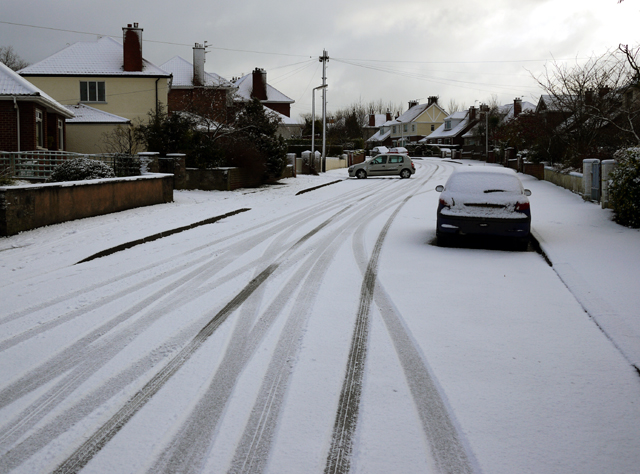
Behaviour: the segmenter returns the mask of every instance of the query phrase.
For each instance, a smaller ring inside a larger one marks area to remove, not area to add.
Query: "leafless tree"
[[[569,65],[555,62],[545,69],[545,73],[536,78],[543,91],[548,116],[554,116],[557,123],[554,130],[555,135],[565,146],[565,162],[570,161],[573,166],[578,166],[582,159],[607,147],[612,148],[632,143],[640,144],[640,110],[638,98],[638,72],[635,58],[638,50],[632,50],[627,47],[621,47],[617,50],[592,58],[584,64]]]
[[[453,114],[453,113],[458,111],[465,110],[466,106],[464,102],[460,103],[459,103],[454,99],[450,99],[447,106],[447,111],[449,114]]]
[[[102,134],[102,148],[105,153],[114,153],[130,155],[134,155],[138,153],[142,145],[140,136],[135,126],[131,124],[125,125],[117,125],[113,130]]]
[[[29,63],[23,60],[14,50],[12,46],[0,46],[0,62],[1,62],[13,70],[17,71],[26,67],[29,66]]]

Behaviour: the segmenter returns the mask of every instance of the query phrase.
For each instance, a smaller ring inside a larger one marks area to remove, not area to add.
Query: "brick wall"
[[[202,116],[215,118],[216,119],[225,118],[227,113],[227,89],[199,88],[194,88],[192,89],[173,89],[169,92],[168,99],[168,110],[172,112],[175,111],[188,111]]]
[[[186,169],[181,176],[176,175],[174,181],[175,189],[200,190],[215,190],[228,191],[243,188],[254,187],[261,184],[260,176],[255,176],[245,169],[239,168],[217,168],[208,170],[192,169]]]
[[[157,175],[144,177],[104,179],[100,183],[90,182],[70,182],[18,187],[0,187],[0,236],[12,235],[35,228],[81,218],[96,216],[138,207],[169,202],[173,201],[172,175]]]

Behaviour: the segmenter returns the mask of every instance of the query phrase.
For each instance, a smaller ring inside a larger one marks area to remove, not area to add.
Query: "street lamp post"
[[[323,84],[323,85],[313,88],[312,93],[312,142],[311,151],[314,162],[315,162],[315,91],[319,89],[326,89],[328,86],[328,84]],[[315,170],[315,164],[314,167]]]

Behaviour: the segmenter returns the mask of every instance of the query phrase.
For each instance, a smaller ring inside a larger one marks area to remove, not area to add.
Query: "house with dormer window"
[[[410,143],[415,143],[427,137],[439,127],[441,126],[448,114],[438,103],[438,96],[430,96],[426,104],[420,104],[416,101],[410,101],[408,110],[394,120],[396,122],[391,124],[391,137],[392,146],[404,146]]]
[[[435,131],[425,138],[419,141],[423,143],[439,145],[449,148],[456,149],[461,149],[464,144],[464,140],[463,135],[473,127],[477,123],[478,119],[477,108],[472,106],[468,110],[455,112],[445,117],[443,123]]]

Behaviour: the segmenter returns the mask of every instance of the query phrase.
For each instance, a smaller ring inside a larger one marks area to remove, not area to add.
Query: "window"
[[[36,141],[36,146],[40,148],[44,148],[44,134],[43,113],[40,109],[36,109],[36,121],[35,125]]]
[[[416,126],[414,123],[412,126],[412,132],[415,132],[416,130]]]
[[[451,128],[451,120],[446,120],[445,123],[445,130],[450,130]]]
[[[431,124],[431,131],[433,132],[435,129],[435,125],[433,124]]]
[[[405,124],[403,126],[403,131],[406,132],[408,131],[408,126],[409,125]]]
[[[389,163],[402,163],[404,162],[404,158],[401,156],[392,156],[390,157],[389,158]]]
[[[64,147],[64,122],[62,119],[58,119],[58,149],[63,151]]]
[[[394,133],[395,135],[396,131],[396,126],[392,126],[392,133]]]
[[[80,102],[106,102],[105,81],[80,81]]]
[[[372,160],[371,163],[373,165],[377,165],[386,164],[387,158],[386,156],[379,156]]]

